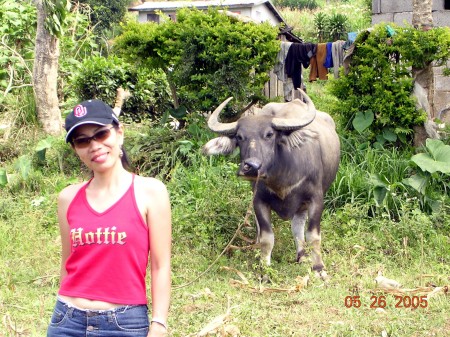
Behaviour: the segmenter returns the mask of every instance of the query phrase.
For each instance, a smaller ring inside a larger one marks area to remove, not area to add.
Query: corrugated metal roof
[[[139,11],[147,10],[168,9],[172,9],[182,7],[191,7],[193,6],[198,7],[221,6],[251,6],[261,4],[270,1],[266,0],[225,0],[221,1],[213,0],[208,1],[156,1],[146,2],[140,5],[130,8],[130,10]]]

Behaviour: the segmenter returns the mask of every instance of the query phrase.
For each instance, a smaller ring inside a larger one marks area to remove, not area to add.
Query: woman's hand
[[[164,337],[168,336],[168,332],[165,326],[156,322],[152,322],[150,328],[149,332],[147,337]]]

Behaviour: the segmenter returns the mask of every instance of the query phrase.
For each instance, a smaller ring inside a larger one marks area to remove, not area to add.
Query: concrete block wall
[[[413,0],[372,0],[372,24],[374,25],[383,22],[392,22],[401,26],[412,23],[412,18]],[[435,91],[433,99],[434,104],[434,108],[432,112],[434,118],[440,111],[450,106],[450,77],[444,76],[442,67],[434,67],[435,79]],[[433,25],[441,27],[446,26],[450,26],[450,10],[445,9],[445,2],[449,6],[449,0],[433,0]],[[450,120],[445,122],[450,123]]]

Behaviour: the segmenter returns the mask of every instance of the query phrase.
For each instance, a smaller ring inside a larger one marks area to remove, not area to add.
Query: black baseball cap
[[[118,118],[110,106],[100,100],[94,99],[84,101],[74,107],[73,111],[66,117],[65,124],[65,128],[67,132],[65,140],[68,142],[71,140],[72,133],[78,126],[86,124],[95,124],[103,126],[108,125],[114,123],[119,124]]]

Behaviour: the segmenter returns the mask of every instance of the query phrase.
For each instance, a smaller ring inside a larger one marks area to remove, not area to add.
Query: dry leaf
[[[238,270],[237,269],[225,266],[221,267],[221,269],[222,269],[235,272],[241,279],[244,284],[249,284],[248,279],[245,277],[243,273]]]
[[[240,330],[236,325],[228,324],[226,325],[225,325],[223,329],[224,331],[224,336],[230,336],[235,337],[240,336]]]
[[[309,282],[309,275],[307,275],[303,277],[299,276],[296,279],[296,284],[295,289],[298,291],[302,290],[302,289],[307,287]]]
[[[204,327],[201,331],[197,333],[196,337],[203,337],[213,332],[216,332],[224,323],[228,321],[231,313],[230,299],[228,296],[228,306],[227,311],[225,314],[217,316]]]
[[[427,298],[431,298],[441,293],[444,294],[448,293],[449,287],[450,286],[445,286],[441,287],[437,287],[427,295]]]
[[[197,333],[197,336],[200,337],[206,336],[211,332],[212,332],[216,330],[225,323],[228,318],[229,314],[227,313],[216,317],[205,326],[201,331]]]
[[[190,295],[192,298],[194,300],[198,298],[205,297],[210,298],[215,296],[213,292],[208,288],[205,288],[202,292],[195,294],[190,294]]]

